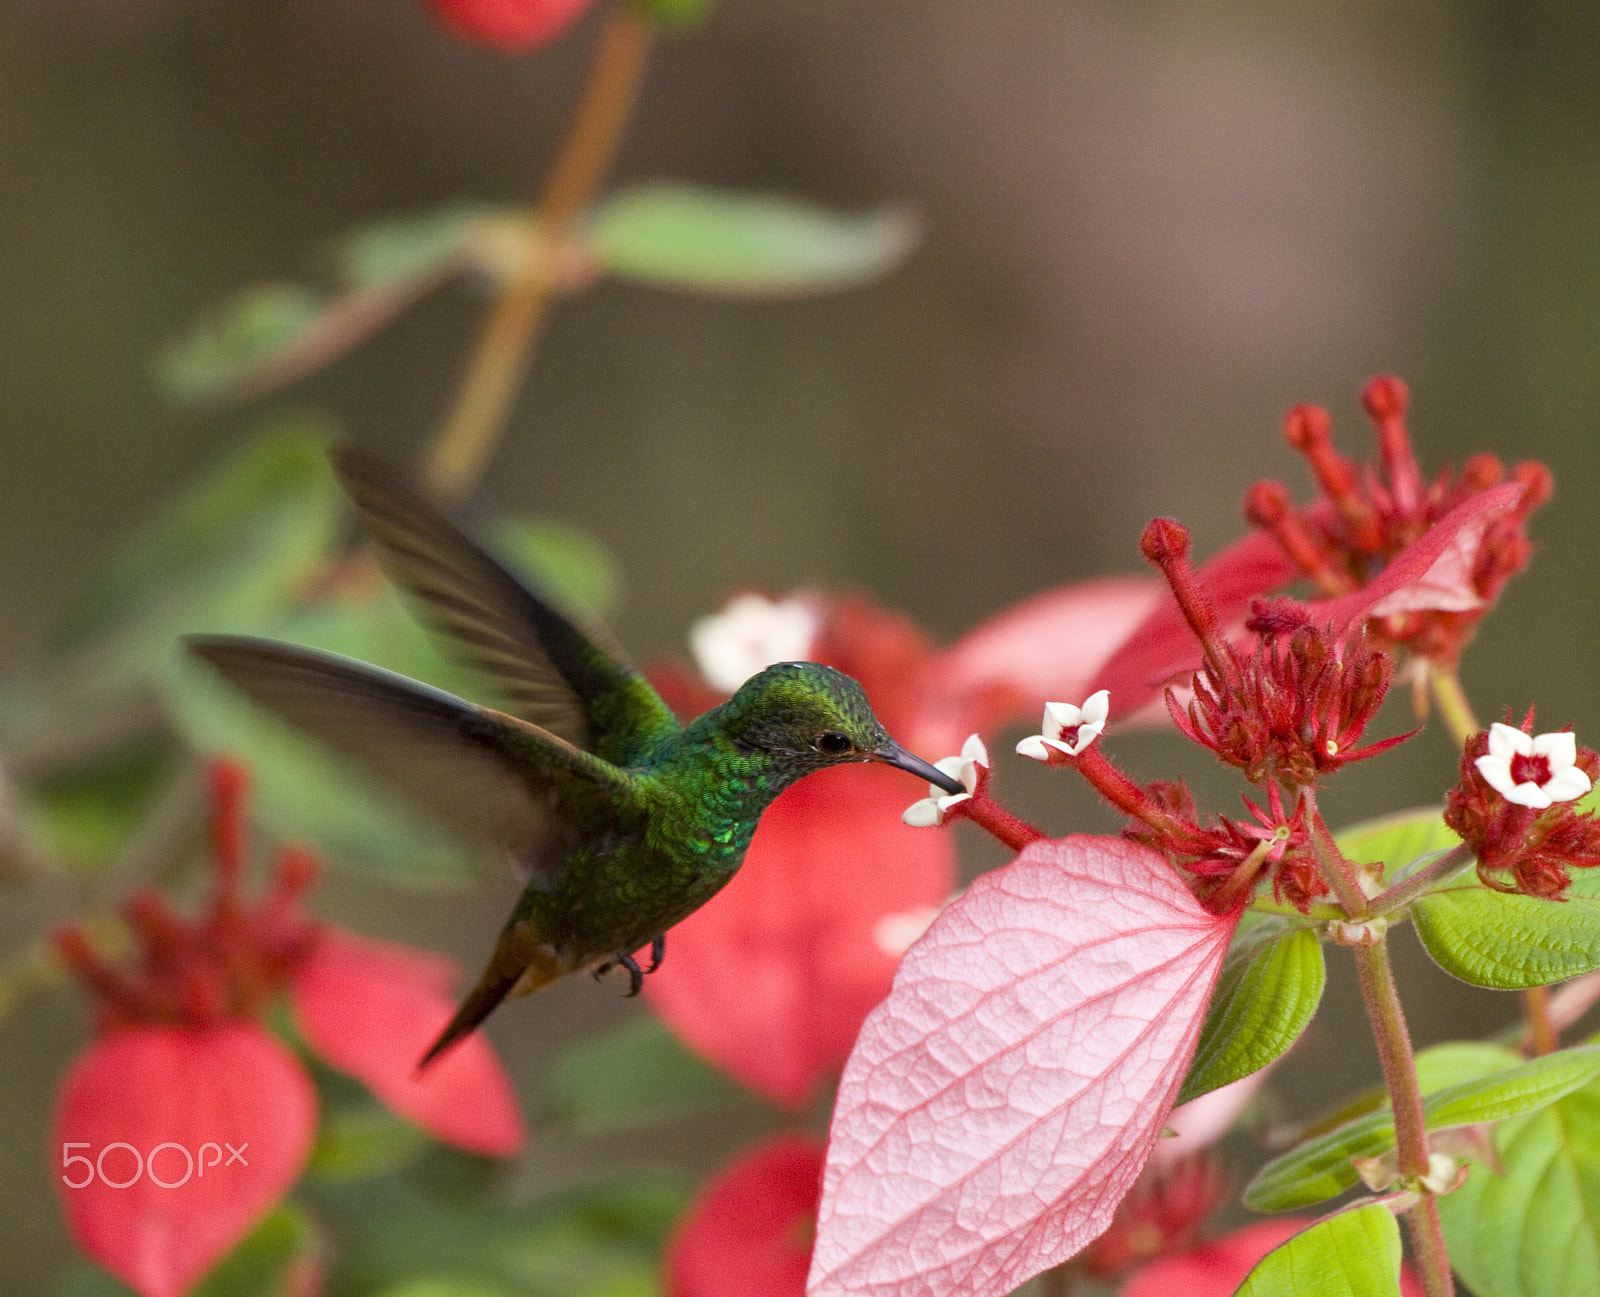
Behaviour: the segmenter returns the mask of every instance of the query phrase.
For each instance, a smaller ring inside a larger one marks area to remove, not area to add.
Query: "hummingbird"
[[[851,762],[878,762],[903,769],[949,792],[963,791],[959,782],[897,744],[878,721],[858,681],[813,661],[779,663],[748,679],[727,702],[683,725],[605,630],[562,611],[526,586],[426,499],[388,462],[349,445],[331,451],[333,467],[380,565],[446,649],[491,684],[505,710],[493,709],[350,657],[262,638],[212,634],[186,637],[187,649],[258,703],[363,768],[468,840],[508,856],[528,879],[479,979],[418,1066],[424,1068],[479,1025],[505,998],[529,993],[579,969],[626,969],[632,996],[664,959],[666,931],[710,900],[738,871],[762,813],[784,789],[811,772]],[[634,953],[649,945],[652,962],[642,969]]]

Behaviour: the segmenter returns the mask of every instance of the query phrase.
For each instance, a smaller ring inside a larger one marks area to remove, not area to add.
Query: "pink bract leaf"
[[[315,949],[298,971],[289,991],[297,1025],[306,1041],[325,1061],[365,1083],[385,1104],[439,1140],[465,1150],[500,1157],[513,1156],[525,1146],[526,1132],[512,1085],[487,1038],[478,1032],[466,1038],[421,1073],[417,1063],[455,1011],[446,989],[459,978],[452,960],[401,945],[367,939],[330,925],[323,928]]]
[[[1482,605],[1472,582],[1473,568],[1483,534],[1496,516],[1514,508],[1526,489],[1521,482],[1512,482],[1480,492],[1459,505],[1393,559],[1372,583],[1350,594],[1307,605],[1315,624],[1332,624],[1340,631],[1367,617],[1406,611],[1428,610],[1459,611]]]
[[[780,1136],[749,1149],[723,1170],[704,1188],[670,1242],[665,1261],[670,1297],[803,1297],[810,1255],[812,1229],[820,1196],[824,1149],[816,1140],[799,1136]]]
[[[664,965],[644,983],[648,1002],[690,1047],[775,1103],[803,1107],[823,1078],[842,1065],[869,1010],[887,993],[901,949],[884,935],[885,920],[927,912],[941,904],[955,885],[954,849],[949,835],[908,828],[899,819],[906,804],[926,788],[900,771],[852,765],[816,773],[785,792],[765,814],[738,876],[712,901],[670,931]]]
[[[1119,724],[1167,724],[1166,709],[1159,704],[1162,690],[1171,676],[1195,665],[1199,658],[1199,644],[1174,600],[1164,596],[1090,682],[1087,692],[1109,689],[1113,720]],[[1196,580],[1209,597],[1222,627],[1242,624],[1252,600],[1301,576],[1300,570],[1269,534],[1255,531],[1215,555],[1196,572]]]
[[[179,1297],[191,1288],[283,1197],[305,1166],[316,1128],[316,1094],[308,1076],[286,1047],[254,1023],[234,1023],[204,1030],[163,1025],[119,1028],[96,1040],[68,1070],[58,1097],[50,1159],[71,1232],[83,1251],[145,1297]]]
[[[1167,589],[1157,578],[1121,576],[1079,582],[1042,593],[995,616],[969,633],[937,660],[929,672],[933,687],[923,711],[928,722],[949,718],[946,727],[958,741],[969,732],[989,728],[1024,715],[1033,720],[1045,701],[1076,701],[1088,696],[1093,678],[1163,598]]]
[[[846,1069],[835,1111],[809,1292],[904,1297],[997,1297],[1070,1256],[1103,1231],[1149,1155],[1185,1073],[1235,922],[1206,913],[1159,854],[1120,839],[1081,836],[1032,844],[1010,865],[982,877],[944,911],[904,959],[889,998],[869,1017]]]
[[[1193,1249],[1158,1259],[1142,1267],[1117,1291],[1119,1297],[1231,1297],[1260,1259],[1314,1222],[1311,1218],[1288,1216],[1255,1223]],[[1423,1285],[1408,1265],[1401,1272],[1402,1297],[1424,1297]]]

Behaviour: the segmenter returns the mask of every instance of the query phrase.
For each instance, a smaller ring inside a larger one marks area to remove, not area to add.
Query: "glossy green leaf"
[[[200,753],[230,753],[246,761],[253,773],[252,816],[281,838],[311,843],[337,862],[351,862],[406,882],[445,882],[480,875],[486,862],[391,790],[227,686],[199,662],[182,658],[172,663],[165,678],[168,712],[185,740]],[[464,695],[472,684],[441,656],[388,590],[365,602],[325,604],[302,610],[274,631],[280,639],[346,654]]]
[[[1450,974],[1471,984],[1498,989],[1516,989],[1546,985],[1600,968],[1600,870],[1575,870],[1564,901],[1554,901],[1503,893],[1484,886],[1471,872],[1413,902],[1411,914],[1422,943],[1434,960]]]
[[[1356,824],[1336,834],[1334,839],[1342,853],[1354,862],[1383,864],[1386,881],[1392,884],[1407,866],[1426,856],[1458,846],[1460,838],[1444,824],[1440,808],[1434,806],[1401,812]]]
[[[1399,1297],[1402,1253],[1398,1226],[1393,1215],[1381,1204],[1374,1203],[1337,1213],[1303,1230],[1269,1253],[1254,1267],[1236,1293],[1236,1297]]]
[[[253,631],[269,626],[282,616],[329,546],[337,521],[339,496],[325,459],[331,428],[321,420],[298,417],[249,442],[163,510],[91,577],[58,626],[53,647],[62,652],[94,652],[102,688],[106,673],[146,672],[170,658],[179,633],[204,630]]]
[[[1350,1159],[1377,1157],[1394,1146],[1393,1114],[1386,1110],[1354,1120],[1306,1142],[1263,1167],[1244,1192],[1244,1204],[1252,1210],[1266,1212],[1294,1210],[1331,1198],[1354,1185],[1359,1179]],[[1452,1086],[1427,1096],[1423,1106],[1429,1130],[1496,1121],[1545,1107],[1600,1075],[1600,1046],[1565,1050],[1506,1070]]]
[[[470,268],[498,277],[507,274],[525,245],[525,214],[459,204],[435,211],[371,223],[344,236],[334,245],[335,282],[327,288],[274,282],[245,288],[202,317],[186,335],[166,345],[156,363],[157,380],[167,397],[181,402],[210,402],[255,397],[318,370],[378,330],[443,281]]]
[[[602,201],[591,214],[584,237],[587,248],[609,275],[662,287],[735,297],[784,297],[829,292],[865,284],[889,272],[909,254],[918,240],[917,222],[901,208],[885,208],[849,215],[831,213],[795,199],[776,195],[730,193],[662,183],[625,190]]]
[[[641,1016],[566,1048],[556,1057],[546,1087],[551,1119],[585,1133],[620,1130],[654,1123],[737,1100],[740,1091],[719,1073],[683,1048],[654,1016]]]
[[[1295,1041],[1317,1011],[1325,981],[1325,965],[1320,944],[1314,931],[1274,919],[1260,923],[1235,940],[1224,964],[1192,1063],[1176,1102],[1185,1102],[1255,1072],[1277,1058]]]
[[[1589,1084],[1539,1112],[1502,1122],[1495,1132],[1504,1175],[1472,1164],[1466,1185],[1438,1202],[1453,1266],[1478,1297],[1587,1297],[1600,1292],[1600,1084]]]

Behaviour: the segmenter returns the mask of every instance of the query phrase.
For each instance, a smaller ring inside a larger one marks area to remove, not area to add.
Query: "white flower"
[[[1555,803],[1573,800],[1589,792],[1592,786],[1589,776],[1576,767],[1576,736],[1568,731],[1531,736],[1519,729],[1499,723],[1490,726],[1487,754],[1478,758],[1475,763],[1485,780],[1508,801],[1535,809],[1544,809]]]
[[[1109,711],[1109,692],[1101,689],[1090,696],[1081,707],[1066,703],[1046,702],[1041,734],[1030,736],[1017,744],[1017,754],[1039,761],[1049,761],[1051,748],[1069,756],[1075,756],[1087,748],[1104,729]],[[1075,737],[1068,739],[1068,732],[1076,730]]]
[[[913,910],[893,913],[883,916],[873,928],[874,943],[885,954],[898,959],[924,934],[940,912],[938,907],[924,907]]]
[[[933,764],[943,773],[959,779],[967,791],[955,794],[946,794],[943,789],[930,784],[930,795],[912,804],[903,814],[903,822],[913,827],[933,827],[942,823],[946,812],[955,805],[969,799],[977,787],[980,767],[987,769],[990,763],[985,746],[977,734],[973,734],[965,741],[960,755],[942,758]]]
[[[747,679],[775,663],[809,659],[818,628],[819,614],[811,602],[799,596],[776,601],[750,592],[731,598],[720,613],[699,619],[690,630],[690,649],[706,682],[729,693],[737,690]]]

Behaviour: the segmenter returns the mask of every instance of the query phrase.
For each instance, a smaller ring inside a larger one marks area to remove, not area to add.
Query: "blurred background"
[[[1241,493],[1257,477],[1280,476],[1304,499],[1310,482],[1278,436],[1283,410],[1306,399],[1332,407],[1340,448],[1364,460],[1372,446],[1355,392],[1373,372],[1396,371],[1412,385],[1412,435],[1428,472],[1480,450],[1549,464],[1558,490],[1532,528],[1543,549],[1487,622],[1462,674],[1483,718],[1538,700],[1542,724],[1600,735],[1600,704],[1589,669],[1600,622],[1591,566],[1600,441],[1600,9],[1587,3],[1110,3],[1079,0],[724,0],[703,28],[661,44],[616,175],[782,190],[848,209],[904,200],[921,213],[926,239],[905,266],[871,288],[811,301],[753,307],[610,285],[560,304],[482,495],[578,524],[610,550],[624,583],[615,629],[639,659],[682,650],[687,627],[740,585],[862,588],[946,639],[1042,587],[1139,565],[1135,541],[1152,514],[1181,516],[1204,556],[1241,533]],[[218,460],[270,412],[314,406],[357,438],[414,462],[445,413],[483,302],[448,288],[328,371],[269,400],[208,417],[174,411],[150,381],[156,347],[242,284],[303,273],[326,240],[352,224],[466,198],[515,202],[531,192],[569,110],[595,21],[529,58],[505,58],[448,40],[415,0],[34,0],[0,7],[0,662],[26,662],[83,574],[160,499]],[[0,1291],[45,1291],[69,1254],[42,1157],[51,1092],[87,1027],[76,991],[31,1000],[0,1026]],[[478,958],[514,885],[427,898],[339,877],[321,901],[350,925]],[[1299,1113],[1377,1075],[1346,960],[1333,957],[1328,1007],[1273,1087]],[[1322,802],[1334,823],[1436,800],[1455,777],[1454,753],[1435,724],[1399,759],[1351,772]],[[525,1095],[533,1095],[553,1042],[625,1010],[616,995],[574,978],[494,1023]],[[1466,989],[1436,971],[1405,936],[1401,987],[1422,1043],[1489,1030],[1514,1015],[1513,997]],[[1110,825],[1066,778],[1001,762],[1002,789],[1053,831]],[[1237,790],[1168,735],[1144,735],[1117,748],[1139,775],[1189,774],[1204,805],[1229,810]],[[700,1174],[749,1135],[729,1130],[721,1147],[670,1137],[655,1150]],[[57,901],[18,894],[0,920],[8,944],[37,932]],[[551,1146],[530,1176],[561,1178],[563,1151]],[[969,841],[971,869],[996,860]],[[1387,724],[1410,725],[1397,697]]]

